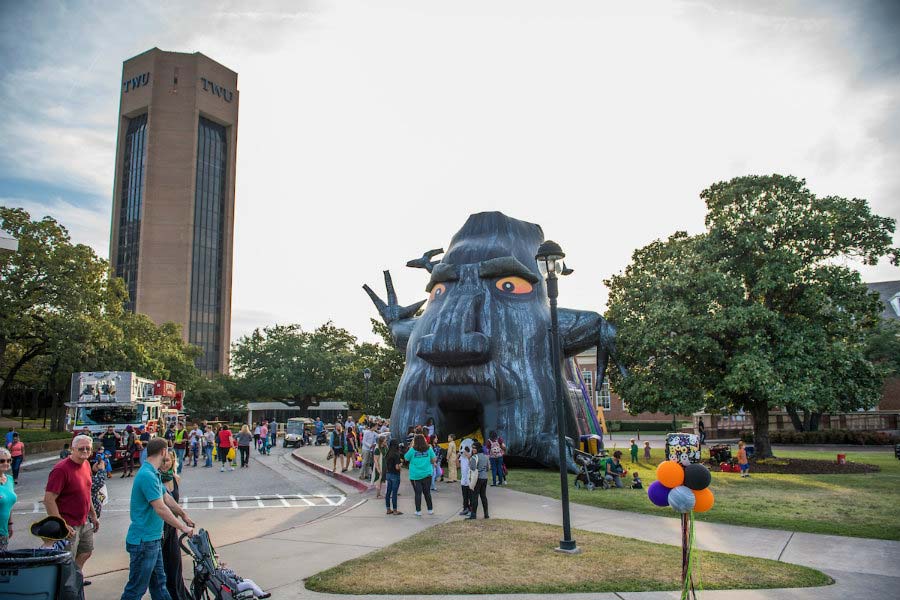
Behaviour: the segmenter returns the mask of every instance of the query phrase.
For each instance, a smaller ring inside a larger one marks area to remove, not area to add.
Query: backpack
[[[502,458],[504,454],[503,453],[502,445],[499,438],[496,440],[492,441],[489,451],[491,458]]]

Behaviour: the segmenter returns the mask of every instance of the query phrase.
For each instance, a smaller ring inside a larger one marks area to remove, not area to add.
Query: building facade
[[[196,366],[206,375],[227,371],[229,363],[236,152],[239,98],[236,73],[200,53],[165,52],[155,48],[123,62],[115,173],[110,260],[114,273],[123,279],[129,294],[127,309],[147,315],[156,323],[173,322],[180,324],[185,340],[203,349]]]

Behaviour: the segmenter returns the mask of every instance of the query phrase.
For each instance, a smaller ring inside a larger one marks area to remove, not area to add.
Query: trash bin
[[[0,552],[0,598],[7,600],[75,600],[81,597],[80,575],[76,569],[71,554],[65,551],[33,549]]]
[[[837,464],[842,465],[846,464],[846,455],[844,454],[837,454]]]

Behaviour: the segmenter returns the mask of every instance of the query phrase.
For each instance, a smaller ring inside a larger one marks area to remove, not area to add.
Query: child
[[[744,442],[740,441],[738,445],[738,463],[740,467],[741,478],[749,477],[749,462],[746,451]]]
[[[71,455],[71,451],[69,448],[69,443],[64,443],[63,448],[59,453],[59,457],[60,459],[64,459]]]
[[[69,534],[68,528],[66,524],[60,517],[49,516],[32,524],[30,529],[33,536],[41,538],[42,544],[38,549],[66,550],[69,544],[67,538]]]
[[[219,559],[218,555],[216,555],[219,567],[217,570],[221,574],[231,578],[236,582],[238,591],[252,590],[255,598],[263,599],[271,597],[271,593],[265,592],[251,579],[243,578],[227,567],[227,563]]]
[[[633,479],[631,487],[631,489],[643,489],[642,482],[637,471],[636,470],[633,474]]]
[[[645,462],[650,462],[651,458],[651,448],[650,443],[651,442],[647,441],[644,444],[644,456]]]
[[[630,444],[631,463],[638,463],[638,447],[636,443],[634,438],[630,438]]]

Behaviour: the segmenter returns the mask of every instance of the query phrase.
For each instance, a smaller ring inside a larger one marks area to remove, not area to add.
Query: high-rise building
[[[147,315],[157,323],[173,321],[182,325],[184,338],[204,350],[196,365],[205,374],[227,371],[229,360],[236,145],[237,137],[239,96],[236,73],[200,53],[167,52],[154,48],[124,62],[121,87],[110,254],[110,261],[115,274],[124,280],[129,293],[128,309]]]

